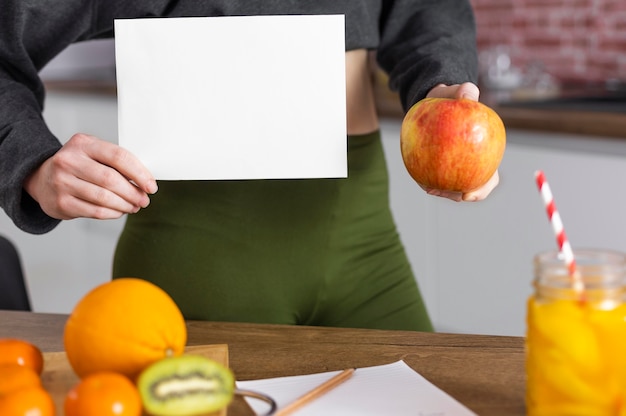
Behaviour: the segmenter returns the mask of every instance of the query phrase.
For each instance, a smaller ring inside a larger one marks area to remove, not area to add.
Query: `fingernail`
[[[153,194],[155,194],[158,190],[158,186],[156,181],[152,180],[148,185],[148,193]]]
[[[477,101],[477,98],[472,94],[468,93],[464,93],[463,95],[462,93],[462,98],[468,99],[472,100]]]

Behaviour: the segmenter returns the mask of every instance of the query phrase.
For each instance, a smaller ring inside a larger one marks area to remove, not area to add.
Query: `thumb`
[[[480,91],[476,85],[470,82],[467,82],[460,85],[456,91],[455,98],[464,98],[469,99],[475,101],[479,100]]]

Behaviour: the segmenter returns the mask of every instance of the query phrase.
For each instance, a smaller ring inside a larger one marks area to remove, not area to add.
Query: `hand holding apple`
[[[425,98],[411,107],[402,122],[401,135],[401,150],[404,163],[412,178],[425,189],[434,189],[447,192],[468,193],[481,187],[494,177],[503,156],[506,144],[506,136],[503,122],[494,110],[479,102],[462,98]]]

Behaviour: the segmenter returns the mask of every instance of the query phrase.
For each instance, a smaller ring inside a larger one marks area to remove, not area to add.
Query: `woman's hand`
[[[423,188],[430,195],[438,196],[450,199],[454,201],[469,201],[473,202],[485,199],[498,184],[499,180],[498,170],[494,174],[485,185],[473,191],[465,193],[445,191],[431,188]],[[478,101],[480,92],[477,86],[472,83],[462,83],[464,84],[447,85],[441,84],[436,86],[428,93],[427,97],[432,98],[465,98]]]
[[[147,207],[150,201],[148,195],[157,192],[157,184],[152,175],[135,156],[126,150],[116,145],[86,134],[76,134],[54,155],[46,161],[25,180],[24,189],[38,202],[45,213],[54,218],[65,220],[81,217],[101,219],[111,219],[118,218],[127,213],[136,213],[139,209]]]

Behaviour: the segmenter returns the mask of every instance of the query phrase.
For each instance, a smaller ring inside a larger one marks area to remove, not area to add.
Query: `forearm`
[[[0,126],[0,184],[0,205],[19,228],[30,233],[38,234],[48,232],[58,224],[58,220],[52,219],[43,212],[39,206],[23,189],[24,180],[45,160],[54,154],[62,146],[48,129],[42,118],[33,94],[23,86],[19,84],[0,81]]]
[[[18,133],[12,130],[8,136],[1,135],[2,144],[0,154],[0,196],[0,205],[19,229],[34,234],[41,234],[51,230],[60,222],[45,214],[39,205],[23,188],[24,181],[42,162],[50,157],[58,150],[58,146],[53,142],[43,143],[39,142],[39,145],[33,141],[30,146],[24,147]],[[35,137],[42,137],[46,135],[46,131],[38,131],[30,125],[27,132]],[[19,152],[31,152],[25,155]]]
[[[21,230],[36,234],[48,232],[58,224],[59,220],[46,215],[38,203],[24,190],[24,182],[41,164],[56,153],[62,147],[58,139],[50,132],[42,116],[45,92],[38,72],[56,55],[74,42],[112,34],[114,16],[118,11],[122,15],[140,13],[134,10],[120,10],[127,2],[111,0],[107,2],[76,0],[39,0],[33,3],[20,0],[5,0],[0,18],[0,114],[0,206]],[[164,1],[146,2],[158,9]],[[133,1],[127,8],[132,9]]]
[[[34,4],[20,0],[5,0],[0,18],[1,35],[0,46],[0,206],[20,229],[37,234],[48,232],[60,222],[48,216],[23,188],[24,181],[42,162],[57,152],[61,145],[45,124],[42,114],[45,91],[38,74],[39,70],[55,55],[80,36],[84,21],[90,19],[91,2],[68,0],[61,5],[54,1],[40,0]]]
[[[460,84],[466,82],[477,82],[477,62],[475,24],[471,6],[466,0],[439,0],[433,1],[397,0],[384,12],[383,33],[377,56],[379,64],[389,75],[391,88],[398,91],[405,110],[422,98],[437,84]]]

